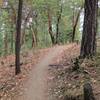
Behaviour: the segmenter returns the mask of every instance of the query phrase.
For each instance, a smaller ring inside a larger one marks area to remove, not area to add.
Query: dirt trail
[[[30,75],[29,76],[29,81],[26,83],[25,88],[25,92],[23,96],[19,97],[19,99],[17,97],[17,100],[44,100],[48,100],[47,96],[46,92],[47,94],[47,79],[48,65],[52,63],[53,59],[53,58],[57,57],[58,53],[59,54],[65,50],[65,48],[69,48],[73,46],[71,45],[67,45],[69,46],[64,47],[66,46],[58,46],[51,48],[51,49],[48,53],[35,67],[32,71]]]

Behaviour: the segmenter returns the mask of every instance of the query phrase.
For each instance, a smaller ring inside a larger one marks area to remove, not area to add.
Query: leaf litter
[[[35,64],[41,59],[42,59],[43,56],[47,54],[46,53],[49,51],[49,47],[48,49],[43,49],[32,52],[32,51],[21,54],[21,74],[20,74],[16,76],[15,75],[15,57],[14,55],[10,55],[5,57],[1,57],[0,60],[0,100],[14,100],[14,97],[15,99],[18,95],[22,95],[23,93],[23,87],[24,83],[28,80],[28,74],[30,73],[31,69],[33,69]]]
[[[78,45],[74,45],[70,48],[65,50],[61,55],[53,60],[54,62],[50,65],[48,70],[49,72],[48,84],[49,86],[48,90],[49,100],[73,100],[73,99],[77,100],[83,100],[83,87],[84,83],[89,82],[90,82],[93,88],[93,91],[95,95],[96,100],[100,100],[100,63],[98,65],[98,63],[100,60],[100,59],[96,58],[98,57],[97,56],[92,59],[85,59],[79,62],[79,70],[75,71],[72,71],[73,62],[71,61],[74,60],[79,56],[79,52],[80,46]],[[97,61],[97,59],[98,59],[99,61]],[[72,99],[70,98],[74,98]]]

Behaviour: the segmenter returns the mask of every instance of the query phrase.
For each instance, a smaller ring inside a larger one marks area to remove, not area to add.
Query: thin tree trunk
[[[38,28],[37,30],[38,25],[37,16],[35,18],[35,25],[36,25],[35,29],[33,29],[35,37],[35,45],[38,45],[38,38],[37,40]]]
[[[32,48],[36,46],[36,37],[33,31],[32,33]]]
[[[21,44],[22,46],[25,42],[25,31],[27,23],[29,17],[32,12],[32,10],[30,10],[26,18],[25,19],[24,23],[24,27],[23,31],[21,35]]]
[[[4,38],[4,42],[5,46],[4,45],[5,55],[8,53],[8,42],[7,33],[6,33]]]
[[[12,11],[12,15],[8,16],[11,17],[11,29],[12,27],[11,36],[11,48],[10,52],[13,53],[14,45],[14,43],[13,43],[15,39],[15,34],[13,28],[14,30],[14,26],[16,22],[16,10],[11,2],[9,2],[9,5]]]
[[[11,32],[11,53],[13,53],[13,47],[14,47],[13,43],[14,37],[13,38],[14,34],[13,36],[14,32],[12,30]]]
[[[17,21],[16,30],[17,33],[16,36],[15,51],[16,58],[15,61],[15,66],[16,64],[15,73],[16,75],[20,73],[21,72],[20,67],[20,46],[21,48],[20,44],[21,30],[21,24],[22,14],[22,10],[23,0],[19,0],[18,13]]]
[[[75,38],[76,29],[80,15],[81,12],[83,8],[83,6],[82,6],[77,15],[76,19],[74,20],[75,17],[73,17],[73,27],[72,38],[72,42],[74,42]],[[74,16],[74,15],[73,14],[73,16]]]
[[[48,6],[48,28],[49,26],[48,30],[51,38],[52,44],[55,44],[55,40],[52,29],[52,18],[50,14],[50,10]]]
[[[10,52],[13,53],[14,47],[15,34],[14,33],[14,24],[15,24],[13,20],[12,19],[11,26],[12,30],[11,31],[11,48]]]
[[[32,25],[31,27],[30,27],[32,34],[32,48],[36,46],[37,44],[37,33],[34,32],[37,32]]]
[[[62,9],[63,5],[61,3],[60,11],[58,11],[58,14],[56,27],[56,44],[57,44],[59,40],[58,41],[59,35],[59,26],[62,14]]]
[[[80,57],[84,57],[82,58],[89,57],[95,55],[96,51],[96,40],[97,26],[97,18],[98,4],[98,0],[85,0],[85,12],[84,21],[83,30],[82,41],[81,46]]]

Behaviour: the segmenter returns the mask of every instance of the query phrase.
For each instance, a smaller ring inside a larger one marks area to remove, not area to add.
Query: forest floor
[[[92,59],[91,60],[85,59],[81,61],[80,59],[79,63],[78,63],[80,67],[79,70],[75,71],[72,71],[72,68],[74,65],[75,58],[79,56],[79,50],[80,46],[76,44],[67,44],[69,45],[61,46],[53,46],[55,47],[39,50],[33,53],[33,52],[23,54],[22,56],[21,54],[21,66],[22,72],[20,75],[16,76],[13,74],[15,73],[14,70],[15,69],[14,62],[14,55],[9,56],[0,58],[1,65],[0,66],[0,100],[71,100],[70,97],[76,98],[78,98],[74,100],[83,100],[83,86],[85,82],[91,82],[96,99],[96,100],[100,100],[100,56],[99,52],[98,55]]]
[[[49,87],[49,100],[84,100],[84,98],[83,87],[85,83],[90,83],[92,86],[95,99],[96,100],[100,100],[100,46],[98,47],[97,54],[96,56],[90,59],[82,59],[78,60],[78,63],[79,69],[75,71],[74,69],[73,71],[73,67],[75,67],[75,62],[77,57],[78,58],[80,50],[80,46],[78,45],[74,45],[74,46],[66,50],[62,53],[63,54],[58,56],[60,57],[55,58],[54,62],[49,66],[49,76],[50,78],[48,79]]]
[[[57,56],[62,53],[66,48],[71,48],[72,45],[67,45],[69,46],[57,46],[50,49],[47,55],[44,56],[42,60],[41,60],[36,64],[34,69],[32,71],[29,77],[29,80],[26,84],[24,90],[25,88],[25,93],[18,99],[16,100],[48,100],[47,92],[48,92],[47,88],[48,88],[47,82],[48,74],[48,66],[51,64],[55,57],[59,57]]]
[[[45,54],[49,52],[49,48],[46,49],[42,49],[28,52],[26,52],[22,54],[21,55],[21,74],[20,74],[16,76],[15,75],[15,64],[14,66],[15,60],[15,56],[13,55],[8,56],[4,57],[1,57],[0,60],[0,100],[14,100],[14,97],[15,99],[17,95],[21,95],[24,93],[22,92],[23,90],[24,83],[26,83],[29,77],[28,76],[30,73],[33,68],[34,70],[34,66],[44,57]]]

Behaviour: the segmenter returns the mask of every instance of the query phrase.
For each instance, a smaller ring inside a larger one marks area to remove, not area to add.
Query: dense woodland
[[[21,37],[20,35],[21,40],[20,42],[22,50],[26,49],[30,49],[36,47],[41,48],[50,46],[53,44],[65,44],[68,42],[74,41],[74,37],[76,41],[77,40],[80,40],[82,31],[81,30],[82,26],[80,24],[80,13],[82,16],[84,2],[81,0],[75,1],[57,0],[45,1],[43,0],[36,0],[34,1],[30,0],[22,1],[22,3],[19,2],[19,7],[18,5],[18,1],[6,0],[4,2],[1,0],[1,11],[0,9],[1,15],[0,22],[2,23],[1,28],[1,50],[1,55],[4,55],[9,54],[14,52],[15,42],[14,33],[15,35],[16,31],[18,17],[20,17],[22,25],[21,28]],[[20,12],[18,12],[18,11],[18,6],[20,10]],[[20,6],[23,6],[23,8],[21,7],[20,9]],[[21,26],[19,25],[18,25],[19,27]],[[19,14],[20,16],[17,15]]]
[[[47,48],[52,48],[58,46],[73,45],[77,45],[78,51],[77,50],[78,55],[76,56],[75,57],[73,62],[73,58],[71,55],[71,60],[74,65],[75,66],[71,69],[74,71],[80,70],[80,62],[84,61],[86,59],[96,61],[94,60],[98,53],[99,47],[100,25],[100,1],[98,0],[0,0],[0,52],[0,57],[2,60],[3,56],[6,60],[6,57],[13,56],[15,57],[14,64],[10,66],[14,66],[15,75],[17,75],[23,72],[22,67],[23,63],[20,61],[22,61],[21,57],[24,53],[32,51],[32,52],[37,51],[41,49]],[[84,97],[84,100],[91,100],[95,100],[91,91],[92,87],[88,83],[83,86],[86,93]],[[64,100],[83,100],[83,99],[69,99],[65,98]],[[5,62],[1,61],[1,65]],[[86,74],[89,71],[85,71]],[[66,49],[66,54],[68,53]],[[87,88],[91,89],[89,90],[89,92]],[[53,52],[55,52],[55,48]],[[72,49],[70,50],[73,50],[73,46]],[[96,100],[100,100],[100,97],[99,99]],[[33,55],[34,57],[34,52]],[[64,99],[59,99],[62,100]]]

